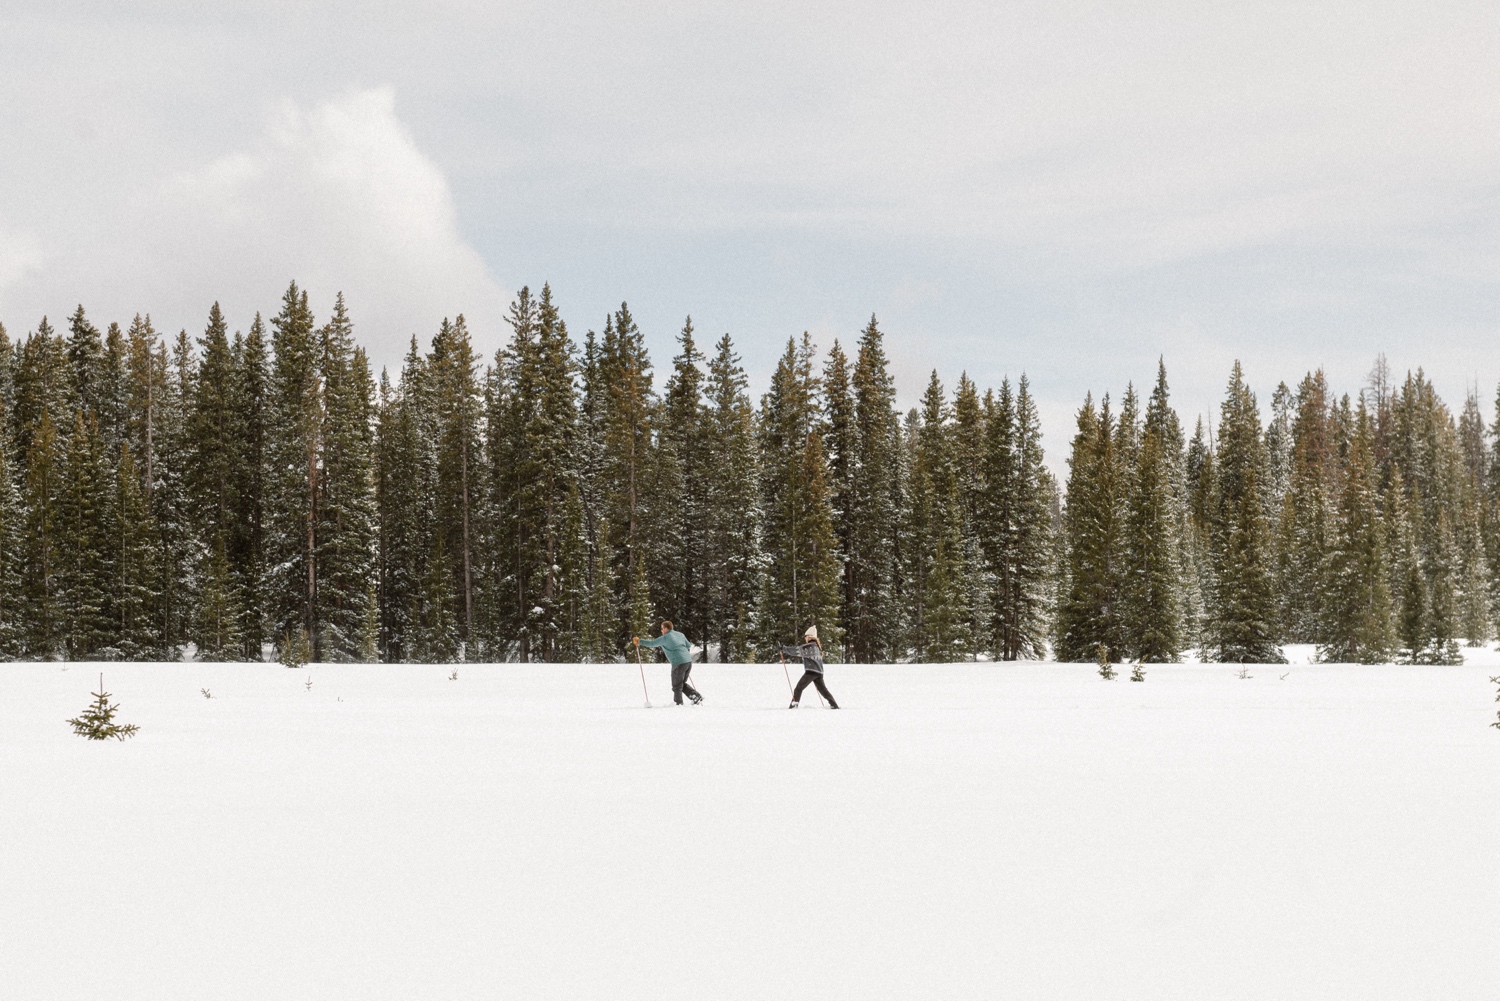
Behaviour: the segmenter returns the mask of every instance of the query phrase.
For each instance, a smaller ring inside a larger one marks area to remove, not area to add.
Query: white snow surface
[[[798,999],[802,998],[1317,999],[1495,998],[1500,949],[1500,731],[1492,727],[1498,654],[1479,649],[1464,667],[1255,666],[1243,681],[1231,665],[1148,666],[1145,684],[1101,680],[1091,664],[829,665],[829,685],[845,709],[824,711],[812,691],[792,713],[780,665],[697,665],[692,674],[709,699],[702,707],[670,707],[665,665],[646,667],[655,709],[645,710],[636,665],[493,665],[429,666],[23,664],[0,666],[0,991],[14,999]],[[100,669],[135,739],[92,743],[64,723],[87,706]]]

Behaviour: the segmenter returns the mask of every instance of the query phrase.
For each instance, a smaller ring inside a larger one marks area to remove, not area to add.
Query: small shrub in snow
[[[1496,701],[1500,703],[1500,676],[1492,676],[1490,679],[1491,682],[1497,685],[1497,690]],[[1497,728],[1500,728],[1500,712],[1497,712],[1497,720],[1490,725]]]
[[[96,699],[78,718],[67,720],[74,727],[74,733],[97,741],[112,738],[123,740],[138,732],[139,727],[133,724],[123,725],[112,722],[119,706],[109,704],[110,694],[104,690],[101,673],[98,693],[92,693]]]
[[[310,691],[313,684],[311,677],[308,677],[305,683],[305,690]]]
[[[200,691],[205,699],[210,699],[213,697],[209,689],[205,688],[201,688]]]
[[[1117,675],[1110,661],[1108,646],[1101,643],[1096,646],[1096,657],[1099,668],[1099,675],[1106,680],[1111,680]]]
[[[290,669],[306,667],[311,655],[310,642],[306,629],[299,627],[296,631],[288,630],[283,637],[279,652],[280,663]]]
[[[1291,672],[1287,672],[1280,675],[1280,680],[1284,680],[1288,677]]]
[[[1145,673],[1140,662],[1135,662],[1133,666],[1132,672],[1129,680],[1133,682],[1144,682],[1145,678]]]
[[[456,668],[453,668],[447,680],[454,681],[458,680],[458,672]]]
[[[1248,680],[1253,677],[1249,672],[1248,666],[1242,666],[1236,676],[1241,680]]]

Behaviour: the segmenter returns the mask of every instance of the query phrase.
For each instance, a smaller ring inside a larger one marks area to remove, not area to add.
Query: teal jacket
[[[641,647],[660,648],[672,665],[692,663],[693,659],[689,642],[681,632],[673,630],[656,638],[640,640]]]

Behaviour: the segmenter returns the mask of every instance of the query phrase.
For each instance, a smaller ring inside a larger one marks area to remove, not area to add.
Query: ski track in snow
[[[1100,680],[1091,664],[829,666],[829,685],[846,709],[825,712],[811,694],[791,713],[781,665],[696,665],[705,706],[671,707],[665,664],[647,665],[654,710],[644,711],[636,665],[491,665],[431,666],[20,664],[0,666],[0,995],[17,999],[785,999],[790,998],[1493,999],[1500,951],[1500,732],[1491,727],[1500,653],[1478,649],[1465,667],[1307,665],[1307,648],[1288,648],[1292,666],[1180,665],[1148,665],[1146,684]],[[86,706],[102,669],[123,721],[143,728],[126,743],[83,741],[63,722]]]

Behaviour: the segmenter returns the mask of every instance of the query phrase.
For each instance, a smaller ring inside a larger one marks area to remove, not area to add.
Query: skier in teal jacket
[[[638,637],[633,638],[637,646],[661,649],[672,666],[671,678],[675,704],[681,705],[685,694],[695,705],[703,702],[703,696],[690,686],[688,678],[692,665],[691,647],[686,637],[681,632],[674,630],[671,620],[664,620],[661,625],[661,634],[658,638],[642,640]]]

